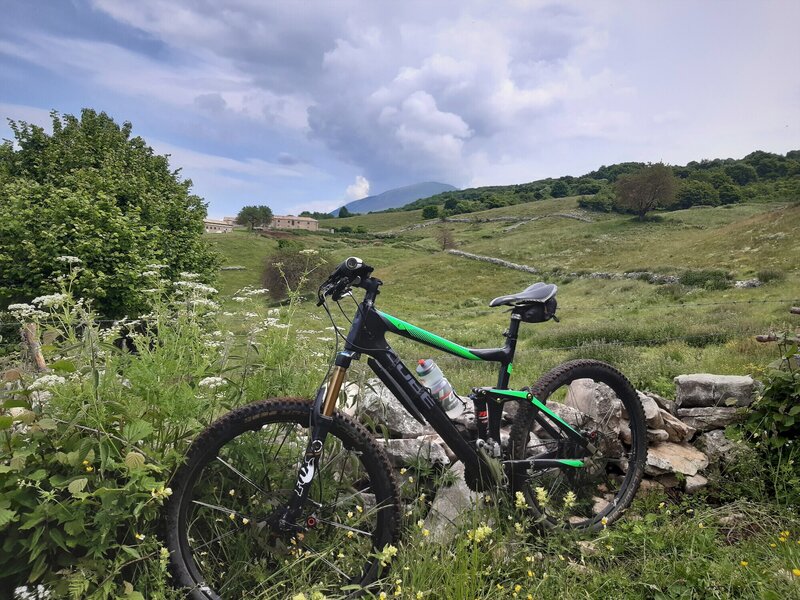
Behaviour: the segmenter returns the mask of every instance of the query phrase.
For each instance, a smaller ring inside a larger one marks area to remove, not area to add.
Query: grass
[[[754,342],[753,334],[788,325],[787,306],[799,299],[800,205],[761,203],[673,212],[643,224],[620,215],[593,215],[591,223],[556,218],[533,221],[506,232],[509,222],[449,224],[459,248],[541,268],[541,278],[559,283],[559,322],[522,326],[511,387],[528,385],[547,369],[570,358],[593,357],[618,365],[638,387],[674,397],[673,376],[690,372],[753,373],[775,357],[772,349]],[[426,511],[424,502],[411,510],[397,557],[374,597],[503,599],[510,598],[800,598],[800,523],[796,510],[772,503],[754,482],[778,477],[762,464],[744,476],[725,476],[708,503],[704,497],[650,495],[639,498],[625,519],[594,538],[563,531],[531,536],[514,530],[514,509],[484,506],[469,514],[452,545],[433,545],[415,523]],[[303,235],[297,239],[338,261],[354,253],[376,267],[375,275],[385,281],[377,304],[383,310],[469,347],[500,346],[509,315],[502,309],[487,307],[490,298],[522,289],[539,277],[442,253],[435,244],[435,226],[398,233],[390,239],[341,235]],[[229,263],[248,266],[248,271],[222,272],[220,289],[227,291],[258,284],[256,274],[274,242],[222,235],[213,239]],[[458,390],[495,382],[495,367],[463,361],[397,338],[390,340],[407,362],[432,355]],[[475,213],[469,217],[515,216],[526,217],[576,210],[575,199],[545,201]],[[665,286],[634,280],[580,278],[572,273],[645,270],[682,276],[681,283]],[[421,220],[410,213],[359,216],[340,220],[376,232],[396,229]],[[294,328],[320,332],[328,325],[321,310],[304,302],[293,316]],[[764,274],[764,287],[737,290],[727,285],[727,278],[743,279]],[[466,535],[483,521],[494,529],[489,539],[476,545]],[[364,364],[356,363],[349,377],[356,379],[370,376]],[[316,353],[333,344],[313,342]],[[742,498],[732,503],[719,503],[723,498]]]

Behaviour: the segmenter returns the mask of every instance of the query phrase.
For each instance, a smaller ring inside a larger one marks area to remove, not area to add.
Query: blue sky
[[[208,200],[210,216],[233,214],[244,204],[269,204],[277,214],[330,209],[365,195],[425,180],[436,180],[462,187],[518,183],[549,176],[578,175],[605,164],[628,160],[680,163],[702,158],[740,157],[757,148],[780,153],[800,147],[799,1],[628,2],[446,1],[365,2],[354,0],[286,2],[191,0],[3,0],[0,35],[0,137],[10,137],[5,117],[46,124],[50,109],[72,114],[87,106],[133,123],[135,130],[194,182],[194,191]]]

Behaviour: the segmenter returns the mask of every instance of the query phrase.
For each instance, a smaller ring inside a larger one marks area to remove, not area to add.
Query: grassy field
[[[376,267],[375,274],[385,282],[378,302],[381,309],[465,345],[475,347],[500,345],[508,316],[500,309],[487,307],[490,298],[520,290],[539,279],[558,283],[560,323],[524,325],[513,376],[520,386],[528,384],[546,369],[568,358],[591,356],[617,363],[638,386],[672,396],[672,377],[687,372],[749,373],[770,359],[772,350],[753,342],[753,334],[788,323],[787,307],[798,298],[800,243],[800,205],[744,204],[730,207],[702,208],[666,213],[644,224],[621,215],[588,213],[592,223],[554,217],[525,223],[507,232],[510,222],[448,223],[459,249],[525,264],[542,270],[538,276],[445,254],[436,245],[436,225],[397,234],[391,238],[303,235],[295,239],[337,261],[354,254]],[[242,264],[247,271],[222,271],[220,285],[224,295],[246,284],[258,285],[260,269],[276,242],[243,232],[211,237],[228,264]],[[702,285],[655,285],[636,280],[580,278],[574,274],[647,270],[674,275],[711,269],[724,270],[737,280],[759,275],[770,281],[761,287],[749,289],[708,289]],[[479,367],[398,339],[397,347],[408,360],[432,353],[458,386],[482,385],[495,377],[488,366]],[[524,204],[468,215],[475,219],[502,216],[531,217],[578,210],[575,197]],[[346,219],[351,226],[363,225],[370,231],[385,231],[413,221],[422,222],[410,212],[357,216]],[[308,304],[297,313],[298,326],[313,326],[324,312]]]

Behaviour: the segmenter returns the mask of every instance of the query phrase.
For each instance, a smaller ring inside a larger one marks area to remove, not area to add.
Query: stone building
[[[233,229],[233,223],[226,222],[225,220],[211,219],[204,219],[204,225],[206,233],[230,233]]]
[[[274,215],[270,224],[270,228],[277,229],[297,229],[313,231],[319,231],[319,224],[317,220],[308,217],[286,216],[282,216]]]

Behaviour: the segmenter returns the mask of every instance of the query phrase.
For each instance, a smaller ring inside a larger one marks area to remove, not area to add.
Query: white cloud
[[[370,183],[363,175],[357,175],[355,181],[355,182],[346,188],[346,195],[349,200],[359,200],[369,195],[370,187]]]

